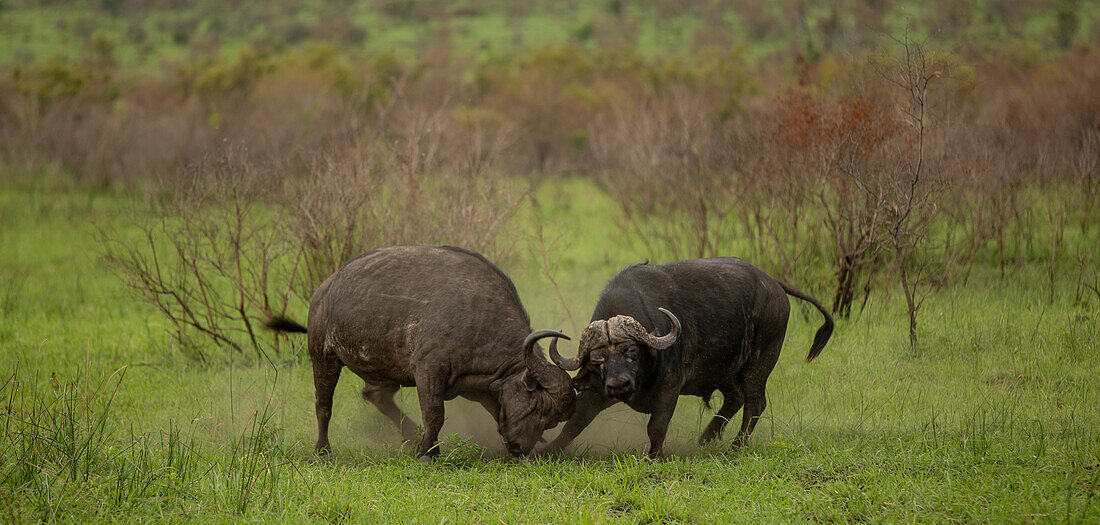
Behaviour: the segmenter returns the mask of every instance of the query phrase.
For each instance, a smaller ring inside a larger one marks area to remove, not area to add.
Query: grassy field
[[[487,523],[548,522],[590,523],[835,521],[1092,522],[1100,521],[1100,413],[1094,401],[1100,396],[1100,323],[1096,298],[1075,304],[1071,271],[1058,279],[1054,303],[1048,305],[1045,266],[1024,264],[1000,279],[996,266],[976,267],[967,287],[948,287],[931,294],[922,312],[922,344],[910,350],[901,292],[874,295],[862,313],[842,322],[820,358],[808,366],[803,360],[818,319],[794,312],[784,353],[769,383],[768,407],[749,447],[735,451],[725,442],[700,451],[692,444],[711,414],[697,399],[682,400],[670,432],[672,458],[658,462],[641,459],[645,419],[620,407],[605,412],[565,458],[503,458],[490,416],[461,403],[449,403],[444,452],[436,464],[423,466],[397,444],[397,433],[358,397],[358,381],[345,373],[334,404],[332,461],[313,457],[314,424],[311,374],[302,339],[270,362],[226,353],[202,365],[178,351],[165,322],[151,307],[134,299],[102,259],[99,236],[128,229],[131,197],[63,185],[11,183],[0,189],[0,426],[0,522],[262,521]],[[514,278],[535,325],[579,333],[604,282],[620,268],[645,257],[620,240],[609,218],[616,208],[586,179],[549,179],[514,220],[517,229],[541,223],[560,297],[541,270],[542,259],[524,246],[503,268]],[[399,396],[404,409],[418,415],[413,391]],[[292,314],[305,319],[305,305],[298,304]]]

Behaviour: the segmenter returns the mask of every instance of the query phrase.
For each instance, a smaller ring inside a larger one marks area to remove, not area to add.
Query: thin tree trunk
[[[905,296],[909,321],[909,336],[911,349],[915,349],[917,345],[917,306],[914,299],[913,292],[908,276],[903,250],[899,249],[897,253],[897,258],[900,276],[903,289]]]

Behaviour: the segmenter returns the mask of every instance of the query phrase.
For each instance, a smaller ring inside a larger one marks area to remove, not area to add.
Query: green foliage
[[[417,56],[424,48],[445,47],[457,56],[483,58],[495,53],[521,51],[525,48],[576,42],[587,48],[610,45],[630,48],[647,57],[687,56],[708,46],[722,48],[741,47],[753,62],[774,60],[776,52],[797,48],[812,62],[828,54],[857,54],[882,41],[881,36],[913,27],[915,35],[930,35],[935,46],[999,46],[1017,39],[1037,44],[1045,50],[1064,49],[1079,37],[1087,41],[1096,30],[1098,10],[1077,0],[989,2],[939,0],[919,4],[845,0],[826,4],[764,3],[741,0],[720,5],[708,0],[633,6],[610,0],[583,0],[567,10],[548,0],[537,0],[518,6],[505,2],[462,4],[424,0],[362,0],[346,2],[288,2],[232,3],[204,0],[173,3],[109,0],[88,3],[68,0],[60,2],[6,4],[0,16],[13,22],[0,37],[0,63],[12,63],[19,53],[39,57],[77,53],[93,31],[105,31],[118,42],[127,69],[155,70],[165,59],[176,60],[195,50],[230,56],[239,46],[261,42],[271,50],[284,51],[324,40],[340,44],[342,54],[351,58],[361,52],[394,52],[403,57]],[[147,24],[147,38],[126,38],[137,23]]]
[[[238,49],[234,57],[228,60],[216,60],[195,75],[194,87],[199,93],[216,94],[225,94],[237,92],[246,92],[264,78],[274,67],[270,56],[266,51],[249,46],[245,46]]]
[[[39,67],[28,70],[21,67],[14,68],[12,72],[12,78],[16,86],[25,93],[34,96],[42,105],[58,99],[73,96],[82,92],[89,82],[88,75],[84,69],[78,66],[72,66],[56,62],[49,62]]]
[[[571,31],[571,39],[578,43],[585,44],[591,41],[596,29],[596,24],[592,21],[588,21],[583,23]]]
[[[113,16],[118,15],[120,12],[126,1],[127,0],[100,0],[100,7],[107,12]]]
[[[1056,18],[1057,22],[1054,35],[1057,43],[1062,49],[1070,47],[1075,40],[1081,23],[1079,14],[1080,6],[1078,0],[1058,0],[1056,10]]]

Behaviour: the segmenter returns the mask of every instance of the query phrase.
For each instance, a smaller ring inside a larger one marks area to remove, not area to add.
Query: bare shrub
[[[583,52],[580,46],[574,44],[555,47],[540,47],[528,56],[499,67],[484,67],[480,74],[485,85],[488,105],[505,114],[510,114],[519,136],[517,143],[523,170],[542,173],[576,168],[575,159],[577,151],[583,149],[587,123],[592,116],[592,110],[605,102],[606,94],[590,88],[593,78],[598,75],[592,58]]]
[[[198,209],[230,211],[232,200],[184,196],[212,193],[210,153],[233,145],[233,160],[248,191],[241,192],[246,228],[267,232],[280,219],[288,244],[302,253],[294,290],[304,295],[343,261],[374,246],[405,242],[461,243],[501,261],[515,252],[515,238],[506,225],[531,180],[517,181],[502,174],[570,172],[592,174],[619,205],[619,227],[653,258],[739,255],[816,293],[831,293],[837,316],[845,316],[893,277],[902,281],[912,319],[942,266],[973,267],[999,263],[1003,278],[1017,265],[1041,265],[1051,282],[1077,258],[1078,298],[1086,296],[1096,258],[1100,104],[1094,88],[1100,81],[1099,53],[1085,44],[1048,57],[1016,44],[976,54],[951,72],[963,78],[936,86],[935,111],[918,118],[909,87],[890,93],[861,57],[793,58],[795,62],[754,63],[706,46],[690,57],[647,57],[631,47],[596,50],[567,45],[501,54],[474,66],[441,47],[429,47],[414,61],[386,53],[351,57],[324,43],[277,53],[245,45],[235,56],[195,54],[164,78],[121,73],[106,44],[74,60],[12,66],[0,80],[0,158],[12,164],[45,164],[89,182],[141,187],[152,180],[164,191],[135,220],[148,234],[136,253],[212,257],[205,251],[167,241],[186,238],[185,221],[206,225]],[[739,18],[749,27],[790,14],[790,23],[828,34],[849,21],[834,18],[835,7],[809,12],[806,5],[743,3]],[[198,340],[215,315],[196,314],[181,325]],[[239,310],[228,338],[242,348],[252,344]],[[254,317],[265,303],[260,292],[250,291],[245,310]],[[634,13],[611,14],[629,28]],[[873,5],[859,19],[881,17]],[[901,61],[879,71],[900,71]],[[232,239],[228,225],[216,235]],[[205,288],[233,291],[233,284]]]
[[[1055,60],[1058,65],[1044,69],[1050,73],[1034,74],[1031,59],[1014,57],[1007,51],[997,52],[983,67],[984,76],[975,83],[977,102],[969,136],[958,139],[969,143],[969,150],[964,152],[973,175],[958,183],[954,202],[968,203],[966,212],[951,211],[966,218],[958,223],[970,230],[966,260],[973,261],[983,246],[995,244],[1002,277],[1006,274],[1006,267],[1031,262],[1045,266],[1049,282],[1058,274],[1057,264],[1065,250],[1067,228],[1079,230],[1084,243],[1095,242],[1097,186],[1095,136],[1100,135],[1100,103],[1092,92],[1100,77],[1096,65],[1100,55],[1087,49],[1070,51]],[[1048,297],[1051,301],[1055,286],[1051,281]],[[1045,198],[1035,199],[1036,192]]]
[[[509,219],[527,195],[518,182],[504,178],[494,165],[512,135],[507,129],[473,123],[460,126],[453,122],[454,106],[444,97],[436,107],[419,104],[428,97],[420,96],[412,103],[399,88],[378,127],[364,129],[362,134],[332,148],[315,160],[309,180],[294,189],[288,211],[295,221],[295,233],[304,243],[308,279],[301,284],[310,291],[348,259],[372,248],[403,243],[455,244],[478,251],[495,260],[506,260],[514,251],[514,240],[505,229]]]
[[[393,158],[371,156],[367,159],[348,157],[328,158],[302,190],[301,199],[289,211],[295,219],[295,233],[304,242],[306,279],[300,283],[300,292],[307,297],[315,287],[350,258],[373,248],[396,244],[453,244],[477,251],[494,260],[506,260],[514,250],[513,240],[504,229],[508,221],[526,195],[517,185],[495,175],[479,177],[457,172],[431,173],[418,172],[408,176],[391,169]]]
[[[941,209],[952,231],[957,231],[958,238],[951,243],[958,265],[963,268],[962,283],[967,284],[976,260],[987,245],[994,245],[1000,274],[1004,278],[1006,267],[1006,251],[1008,231],[1021,214],[1024,206],[1024,192],[1028,181],[1024,174],[1014,167],[988,127],[956,126],[949,143],[963,161],[952,180],[950,190],[941,201]]]
[[[533,225],[534,231],[525,240],[529,261],[533,262],[538,269],[538,275],[552,288],[560,310],[568,324],[570,333],[576,333],[580,331],[575,313],[567,300],[555,275],[560,268],[563,256],[571,245],[569,232],[562,231],[552,234],[547,233],[546,223],[536,220]]]
[[[775,139],[774,107],[768,107],[755,113],[743,121],[750,138],[746,147],[741,148],[738,209],[740,222],[745,229],[744,238],[748,240],[749,252],[759,266],[766,268],[782,279],[799,283],[799,286],[815,294],[824,293],[823,287],[813,284],[822,280],[816,271],[829,256],[824,249],[822,226],[814,209],[814,192],[806,186],[809,180],[806,172],[798,169],[787,169],[791,160],[786,146]]]
[[[624,233],[640,241],[648,253],[678,258],[715,256],[721,253],[734,217],[733,204],[736,186],[733,182],[733,145],[727,141],[724,123],[713,116],[711,105],[694,90],[673,89],[668,97],[649,99],[636,110],[621,109],[592,125],[591,146],[602,185],[619,204],[625,216],[620,223]]]
[[[173,191],[151,201],[149,209],[136,212],[135,221],[141,235],[136,239],[110,237],[106,239],[106,257],[135,293],[155,306],[172,325],[182,349],[203,360],[207,358],[203,339],[240,352],[249,347],[263,357],[269,347],[260,340],[258,320],[285,311],[291,298],[291,284],[295,282],[301,246],[295,238],[285,233],[277,212],[270,204],[271,173],[258,172],[250,165],[240,161],[231,151],[224,156],[189,171],[193,174],[186,185],[176,186]]]
[[[1078,205],[1080,212],[1080,229],[1084,235],[1095,234],[1093,230],[1100,228],[1100,224],[1096,224],[1094,220],[1097,216],[1097,202],[1100,198],[1100,128],[1085,129],[1077,151],[1071,153],[1070,159],[1074,186],[1080,189],[1076,194],[1079,200]]]
[[[307,300],[317,286],[348,259],[373,248],[402,243],[456,244],[481,252],[496,260],[508,259],[515,239],[505,229],[508,220],[526,196],[518,183],[502,178],[491,165],[510,135],[504,130],[471,130],[454,144],[449,105],[429,109],[400,100],[384,113],[394,118],[366,127],[346,141],[336,141],[316,157],[308,177],[300,178],[271,164],[256,166],[241,149],[231,148],[220,158],[164,180],[165,190],[134,218],[141,233],[139,239],[108,238],[107,257],[138,295],[152,303],[174,326],[182,347],[203,360],[208,356],[202,340],[239,351],[249,346],[262,356],[271,347],[256,334],[256,320],[283,313],[294,298]]]
[[[896,56],[886,55],[875,62],[875,69],[883,80],[894,87],[899,95],[897,106],[908,128],[905,141],[895,144],[895,158],[880,167],[878,184],[873,180],[861,182],[860,186],[876,199],[884,219],[885,247],[892,253],[907,305],[910,345],[915,348],[917,344],[917,317],[929,283],[926,272],[935,253],[928,244],[930,229],[936,217],[938,200],[949,178],[943,173],[948,168],[942,143],[935,143],[929,131],[936,119],[933,113],[933,86],[951,73],[948,56],[929,49],[905,36],[898,43],[900,48]],[[856,178],[860,177],[855,172],[842,167],[843,171]]]
[[[1097,224],[1097,201],[1100,197],[1100,130],[1092,129],[1087,132],[1073,161],[1075,184],[1070,186],[1070,191],[1077,189],[1074,193],[1079,199],[1076,204],[1080,214],[1080,221],[1079,225],[1081,237],[1076,252],[1078,271],[1077,285],[1075,291],[1075,301],[1082,302],[1082,288],[1089,289],[1100,299],[1100,224]]]
[[[796,93],[778,99],[771,138],[777,146],[767,167],[780,173],[780,191],[786,195],[781,202],[794,203],[809,216],[816,217],[821,229],[818,236],[806,236],[822,244],[834,268],[835,282],[832,305],[835,314],[842,317],[849,316],[860,282],[867,294],[880,253],[884,219],[881,197],[876,187],[881,184],[881,175],[894,161],[890,147],[898,137],[899,127],[881,103],[863,96],[853,96],[834,101]]]

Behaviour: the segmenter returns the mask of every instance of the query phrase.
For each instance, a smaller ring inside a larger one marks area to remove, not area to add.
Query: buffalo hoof
[[[421,456],[418,458],[418,462],[425,464],[429,464],[433,461],[433,457],[432,456],[424,455],[426,456]]]
[[[697,441],[698,446],[705,446],[716,440],[721,438],[722,431],[714,428],[710,428],[714,425],[709,425],[708,428],[703,431]]]

